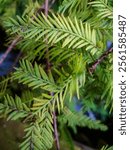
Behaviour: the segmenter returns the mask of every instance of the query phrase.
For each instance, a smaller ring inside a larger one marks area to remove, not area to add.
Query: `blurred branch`
[[[18,38],[14,39],[7,49],[3,55],[0,59],[0,65],[1,65],[11,51],[16,45],[17,43],[20,39],[20,37],[16,37]]]
[[[45,13],[46,10],[51,8],[55,2],[55,0],[53,0],[49,3],[51,4],[45,2],[38,10],[37,12],[39,15],[39,13],[44,11]],[[45,5],[48,4],[48,6]],[[47,13],[48,13],[48,12],[47,11]],[[46,13],[45,14],[46,16]]]
[[[96,150],[92,148],[82,144],[83,143],[80,143],[76,141],[74,141],[75,145],[76,145],[82,149],[80,150]]]
[[[92,63],[92,65],[89,69],[89,73],[92,74],[95,70],[97,66],[98,65],[111,53],[113,52],[113,47],[111,48],[106,51],[104,51],[106,52],[102,54],[96,61]]]

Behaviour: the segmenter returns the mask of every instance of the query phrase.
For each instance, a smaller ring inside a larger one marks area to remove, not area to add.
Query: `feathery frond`
[[[61,5],[60,6],[58,11],[61,13],[66,13],[67,11],[70,15],[71,13],[75,14],[81,11],[82,9],[82,11],[85,10],[86,10],[88,2],[88,0],[63,0]]]
[[[92,7],[95,7],[98,12],[98,13],[97,17],[102,18],[100,19],[107,18],[112,19],[113,17],[112,7],[108,4],[108,0],[95,0],[89,3],[90,5],[91,3]]]
[[[20,98],[21,97],[16,96],[15,99],[12,97],[8,95],[6,96],[5,96],[3,105],[1,102],[0,105],[0,114],[4,114],[4,116],[8,116],[7,120],[16,120],[20,118],[24,118],[28,116],[30,111],[30,110],[24,102],[23,104]]]
[[[53,132],[52,121],[52,117],[49,112],[45,109],[44,108],[41,112],[37,113],[37,114],[34,119],[35,121],[31,123],[31,124],[27,126],[25,130],[26,134],[24,137],[25,140],[20,144],[20,146],[21,150],[29,150],[33,149],[38,150],[46,150],[51,148],[53,143]]]
[[[52,14],[52,17],[50,16],[49,15],[47,19],[43,14],[39,15],[37,16],[39,17],[34,16],[35,20],[31,19],[30,18],[31,23],[28,27],[26,24],[26,21],[23,20],[25,19],[19,18],[18,19],[19,22],[14,23],[16,22],[12,21],[14,22],[10,25],[7,25],[13,28],[12,29],[13,33],[21,33],[21,35],[23,35],[25,39],[30,39],[35,38],[36,40],[37,41],[42,38],[44,42],[47,37],[47,43],[51,43],[52,44],[62,41],[62,45],[63,47],[67,46],[70,48],[80,48],[85,47],[87,51],[88,50],[97,50],[96,41],[96,32],[93,28],[92,30],[90,26],[88,23],[83,24],[82,21],[78,21],[77,18],[71,19],[68,16],[67,18],[62,15],[56,15]],[[17,30],[14,28],[14,26],[17,26]],[[21,30],[22,27],[25,30]],[[19,30],[18,27],[18,26],[20,26]]]
[[[35,62],[34,69],[31,63],[27,61],[21,61],[20,64],[20,68],[16,68],[16,71],[13,76],[14,76],[14,79],[19,79],[19,82],[25,84],[29,85],[28,86],[33,88],[34,89],[41,87],[43,88],[44,86],[44,89],[49,91],[53,91],[57,90],[58,87],[50,80],[48,76],[42,68],[43,67],[38,66]]]
[[[99,129],[103,131],[107,130],[107,126],[103,125],[100,121],[96,120],[93,120],[86,116],[81,112],[73,112],[67,108],[66,107],[63,111],[63,116],[62,114],[59,118],[59,121],[64,124],[66,124],[70,127],[76,132],[76,126],[84,127],[86,126],[91,129],[91,128],[94,129]]]
[[[9,79],[10,78],[6,78],[2,77],[1,79],[2,81],[0,83],[0,97],[2,97],[4,95],[7,88],[8,83]]]

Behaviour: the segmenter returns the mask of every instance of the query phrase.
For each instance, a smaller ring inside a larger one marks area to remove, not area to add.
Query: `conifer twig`
[[[53,113],[53,117],[54,129],[55,137],[57,150],[60,150],[59,138],[58,137],[57,122],[57,119],[56,114],[54,109]]]
[[[96,61],[92,63],[92,65],[89,69],[89,73],[92,74],[95,70],[97,66],[98,65],[111,53],[113,52],[113,47],[112,47],[106,51],[104,51],[106,52],[102,54]]]
[[[39,12],[47,10],[46,7],[45,2],[40,8],[41,9],[38,9],[37,13],[41,13]],[[52,0],[48,6],[47,8],[50,9],[53,5],[55,2],[55,0]],[[47,13],[48,13],[48,12],[47,11]]]
[[[44,11],[46,18],[48,15],[49,4],[49,0],[45,0],[45,11]]]

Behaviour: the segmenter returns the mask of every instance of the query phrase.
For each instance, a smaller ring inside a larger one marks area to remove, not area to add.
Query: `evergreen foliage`
[[[104,146],[100,149],[103,150],[113,150],[113,148],[111,147],[108,148],[108,146]]]
[[[86,126],[93,129],[93,128],[95,129],[99,129],[104,131],[107,130],[107,126],[106,126],[102,124],[101,123],[98,119],[98,122],[96,119],[96,121],[91,119],[83,114],[82,112],[73,112],[67,108],[65,108],[63,112],[63,116],[62,114],[59,118],[59,122],[61,122],[61,124],[66,124],[74,130],[75,133],[76,131],[76,126],[84,127]]]
[[[2,77],[0,85],[0,116],[5,117],[9,120],[20,120],[26,124],[25,130],[25,134],[23,141],[20,145],[20,150],[47,150],[53,148],[55,135],[54,124],[54,111],[58,117],[57,121],[59,125],[59,131],[61,133],[60,137],[62,141],[65,134],[66,139],[72,139],[66,126],[71,127],[76,133],[76,126],[84,127],[86,126],[93,129],[99,129],[103,131],[107,130],[107,126],[103,124],[100,120],[93,120],[84,114],[84,112],[90,110],[92,106],[101,105],[111,113],[112,111],[112,54],[108,54],[104,53],[109,50],[106,45],[107,41],[112,41],[112,0],[65,0],[56,2],[51,6],[47,17],[43,12],[37,13],[43,1],[37,1],[27,0],[25,4],[21,1],[23,12],[17,12],[16,9],[20,4],[17,3],[18,1],[1,0],[0,3],[3,25],[6,29],[9,36],[10,36],[9,41],[17,37],[20,39],[16,46],[23,52],[23,57],[19,63],[19,67],[15,67],[15,71],[6,78],[8,79]],[[82,106],[82,110],[79,112],[71,110],[69,106],[69,102],[72,101],[74,96],[81,100]],[[6,12],[4,8],[5,4],[15,4],[15,5],[9,19],[6,21]],[[16,89],[21,87],[20,94],[14,92],[10,89]],[[69,148],[73,150],[74,148],[72,140],[69,143]],[[112,148],[107,149],[106,145],[100,150],[111,150]],[[101,62],[99,59],[102,55],[105,57]],[[58,8],[54,8],[55,4]],[[7,83],[11,81],[11,85]],[[65,133],[62,129],[67,131]]]

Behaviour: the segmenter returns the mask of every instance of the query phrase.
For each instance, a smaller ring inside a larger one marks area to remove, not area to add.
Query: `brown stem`
[[[45,0],[45,6],[44,4],[45,10],[44,12],[46,17],[48,16],[49,3],[49,0]]]
[[[54,132],[55,136],[56,146],[57,150],[60,150],[59,137],[58,136],[57,123],[57,119],[56,114],[54,109],[53,114],[53,118],[54,128]]]
[[[97,66],[98,65],[111,53],[113,52],[113,47],[108,50],[104,52],[106,53],[104,53],[94,62],[93,63],[91,67],[89,69],[89,73],[92,74],[95,70]]]
[[[20,37],[17,37],[17,38],[12,41],[12,42],[3,55],[0,60],[0,65],[1,65],[11,51],[15,46],[20,39]]]
[[[46,8],[50,9],[53,5],[55,2],[55,0],[52,0],[49,5],[50,6],[46,7],[45,3],[37,10],[36,14],[39,14],[40,12],[44,12],[45,15],[45,12]],[[47,11],[47,13],[48,13],[48,12]]]

